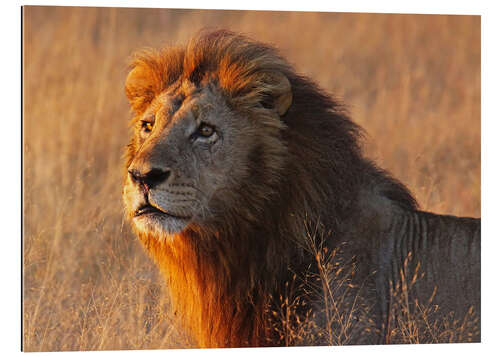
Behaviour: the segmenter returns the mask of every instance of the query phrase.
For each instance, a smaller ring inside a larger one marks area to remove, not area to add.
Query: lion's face
[[[256,165],[260,165],[259,148],[262,144],[259,135],[260,129],[258,123],[230,110],[218,88],[214,85],[208,84],[200,88],[187,81],[166,90],[154,99],[144,112],[136,118],[133,137],[129,150],[130,162],[124,188],[124,200],[128,214],[136,228],[144,233],[168,234],[181,232],[190,223],[205,224],[225,214],[226,207],[233,207],[245,202],[238,202],[238,192],[245,191],[244,182],[251,181],[256,169]]]
[[[222,225],[237,226],[244,222],[260,224],[262,216],[269,214],[269,205],[276,201],[289,151],[282,132],[287,129],[283,119],[292,103],[292,90],[288,77],[278,69],[280,65],[287,68],[281,61],[265,51],[252,51],[235,56],[230,50],[215,53],[210,41],[191,46],[184,52],[172,48],[166,51],[139,56],[127,78],[124,89],[135,113],[134,134],[127,149],[126,172],[123,197],[128,215],[137,231],[152,236],[163,237],[182,232],[189,227],[218,232]]]

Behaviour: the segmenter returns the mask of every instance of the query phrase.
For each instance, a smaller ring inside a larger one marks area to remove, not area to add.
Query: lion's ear
[[[153,100],[154,96],[152,74],[150,70],[143,66],[135,66],[129,73],[126,79],[125,86],[125,92],[132,108],[137,112],[144,110],[147,105]]]
[[[290,82],[286,76],[279,72],[275,73],[267,74],[265,79],[268,95],[263,98],[262,105],[266,108],[270,109],[274,109],[282,117],[288,110],[292,103],[293,96]]]

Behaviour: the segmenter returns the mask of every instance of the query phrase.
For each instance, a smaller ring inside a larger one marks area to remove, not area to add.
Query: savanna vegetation
[[[175,325],[175,317],[169,314],[163,281],[124,221],[121,199],[123,150],[128,140],[129,111],[123,88],[129,58],[133,51],[142,47],[183,42],[202,27],[227,28],[276,45],[299,72],[312,78],[347,105],[355,122],[365,128],[365,152],[410,188],[425,211],[480,217],[480,17],[452,16],[222,11],[48,7],[25,7],[23,13],[23,100],[23,224],[23,343],[25,351],[167,348],[194,347],[191,340]],[[469,322],[439,321],[440,335],[436,335],[431,306],[422,305],[420,317],[405,312],[404,292],[419,277],[409,271],[408,283],[395,287],[395,302],[402,306],[394,316],[392,342],[431,342],[466,341],[471,332],[467,328]],[[287,324],[298,301],[288,301],[285,296],[279,313],[283,313],[283,338],[290,342],[305,341],[315,328],[302,321],[298,324]],[[349,327],[349,316],[334,316],[337,303],[326,296],[325,300],[338,324],[338,330],[318,332],[328,334],[332,344],[345,344]],[[326,269],[337,269],[334,252],[318,252],[318,263]],[[338,272],[339,281],[349,285],[349,268]],[[313,277],[321,284],[327,284],[325,276]]]

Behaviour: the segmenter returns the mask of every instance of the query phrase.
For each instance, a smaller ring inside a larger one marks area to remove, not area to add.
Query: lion
[[[126,151],[123,197],[127,215],[136,234],[165,277],[174,312],[200,347],[280,346],[284,344],[276,332],[276,314],[272,311],[289,288],[289,281],[318,272],[318,257],[306,242],[306,236],[316,245],[321,237],[323,249],[342,250],[342,260],[354,262],[355,274],[351,283],[359,287],[354,294],[347,294],[347,299],[363,298],[365,311],[355,319],[368,321],[352,331],[349,344],[388,343],[387,334],[390,328],[392,290],[397,286],[408,255],[413,255],[413,267],[424,272],[415,291],[407,300],[428,299],[438,306],[443,316],[452,313],[459,317],[480,306],[480,219],[438,215],[418,210],[417,202],[406,187],[363,155],[360,145],[360,128],[350,119],[346,110],[309,79],[297,73],[275,48],[230,31],[201,31],[184,46],[167,47],[160,50],[146,50],[136,54],[125,83],[125,91],[134,114],[132,125],[134,132]],[[295,321],[303,321],[307,313],[322,311],[321,300],[305,288],[296,294],[304,301],[295,312]],[[316,324],[331,324],[331,319],[313,317]]]

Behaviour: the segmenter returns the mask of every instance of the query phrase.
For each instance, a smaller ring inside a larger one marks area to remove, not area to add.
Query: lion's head
[[[265,205],[273,200],[287,160],[287,146],[281,133],[285,126],[281,119],[292,103],[292,92],[289,80],[279,67],[287,68],[284,62],[278,61],[272,50],[263,48],[258,53],[242,46],[236,51],[229,51],[239,39],[221,32],[217,38],[204,37],[190,44],[187,49],[169,49],[167,53],[146,52],[136,59],[126,81],[126,92],[136,115],[133,121],[134,134],[128,149],[127,172],[124,193],[124,199],[128,213],[136,229],[143,232],[154,232],[162,237],[181,232],[189,225],[215,227],[230,215],[244,215],[243,219],[258,220],[265,212]],[[220,48],[210,51],[214,39],[220,42]],[[246,61],[244,66],[239,65],[243,57]]]

